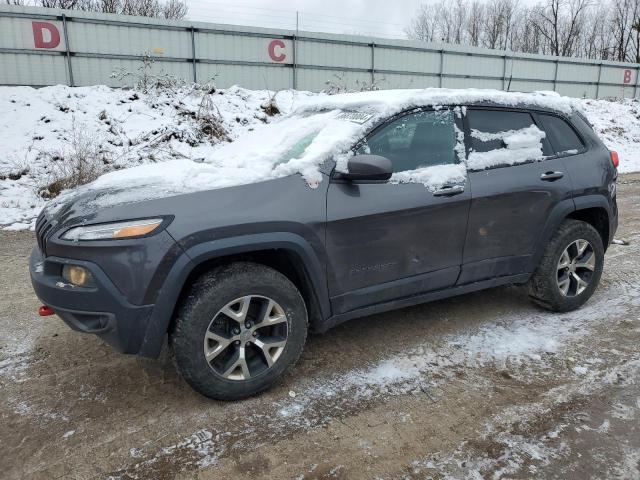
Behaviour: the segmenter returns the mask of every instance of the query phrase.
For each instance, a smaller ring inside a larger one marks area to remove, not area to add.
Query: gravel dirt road
[[[238,478],[311,479],[332,478],[355,479],[487,478],[640,479],[640,176],[626,175],[619,181],[620,226],[617,237],[630,243],[610,247],[600,288],[583,309],[563,315],[550,314],[530,304],[522,288],[505,287],[353,321],[320,336],[311,337],[298,366],[274,389],[256,398],[234,403],[214,402],[197,395],[179,378],[167,353],[158,361],[120,355],[96,338],[71,331],[56,317],[40,318],[28,278],[27,258],[34,241],[31,232],[0,232],[1,290],[0,319],[0,477],[7,479],[99,478],[208,479]]]

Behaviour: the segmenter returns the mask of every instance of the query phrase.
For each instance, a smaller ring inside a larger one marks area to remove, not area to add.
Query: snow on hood
[[[393,90],[318,96],[302,100],[299,106],[281,120],[260,126],[231,143],[216,150],[202,163],[186,160],[177,160],[131,168],[106,174],[94,182],[70,192],[65,192],[47,206],[47,211],[54,212],[71,199],[93,190],[113,190],[113,195],[100,195],[98,206],[103,207],[199,191],[242,185],[296,174],[300,174],[309,185],[317,185],[323,178],[319,168],[327,159],[336,158],[344,171],[346,153],[367,131],[375,121],[412,107],[458,105],[487,102],[508,106],[527,105],[548,108],[567,113],[575,109],[578,105],[575,100],[551,92],[521,93],[474,89],[457,90],[429,88],[418,90]],[[416,178],[396,175],[395,182],[419,181],[428,185],[435,177],[442,184],[443,175],[452,174],[455,181],[460,179],[464,167],[439,171],[417,172]]]

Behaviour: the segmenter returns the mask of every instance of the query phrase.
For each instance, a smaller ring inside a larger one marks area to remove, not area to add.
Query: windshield
[[[338,110],[319,112],[305,112],[294,114],[276,122],[259,127],[252,132],[239,138],[234,142],[215,151],[208,163],[230,166],[254,164],[255,168],[266,169],[283,168],[292,161],[297,166],[311,167],[319,165],[332,155],[347,151],[365,132],[365,125],[372,116]]]

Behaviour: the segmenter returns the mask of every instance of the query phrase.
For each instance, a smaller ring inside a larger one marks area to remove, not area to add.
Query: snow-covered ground
[[[268,108],[273,98],[281,115],[301,108],[318,109],[334,106],[355,108],[375,100],[377,115],[385,114],[416,101],[416,92],[363,93],[349,96],[330,96],[291,91],[278,92],[252,91],[236,87],[213,92],[204,88],[185,87],[146,94],[129,90],[112,89],[104,86],[78,87],[55,86],[39,89],[24,87],[0,87],[0,227],[15,229],[31,228],[48,195],[56,195],[70,167],[69,159],[90,158],[85,175],[91,179],[99,174],[146,164],[146,169],[140,172],[146,177],[157,177],[160,172],[153,164],[174,161],[164,167],[171,173],[171,192],[185,191],[184,178],[193,179],[197,184],[224,186],[231,182],[247,183],[264,177],[274,164],[278,164],[276,175],[301,172],[310,183],[315,179],[313,169],[329,152],[326,148],[328,138],[347,142],[363,129],[353,119],[314,117],[314,121],[296,122],[304,132],[295,137],[272,138],[273,156],[264,155],[264,165],[245,165],[239,159],[235,146],[225,146],[223,155],[217,150],[238,138],[278,120],[279,115]],[[569,99],[541,94],[533,99],[542,105],[552,104],[563,111],[576,105],[584,111],[607,145],[620,153],[620,172],[640,171],[640,103],[628,100],[620,102]],[[481,90],[451,91],[433,89],[423,94],[436,103],[481,99],[488,94]],[[397,181],[434,181],[444,173],[427,171],[422,174],[396,178]],[[518,101],[518,94],[494,93],[490,99],[508,104]],[[306,156],[291,157],[291,162],[279,164],[278,156],[298,153],[297,148],[303,148]],[[127,175],[118,174],[104,177],[98,184],[127,180]],[[307,139],[305,132],[316,129],[314,122],[324,129],[317,139]],[[212,161],[213,165],[200,165]]]
[[[581,106],[583,111],[600,137],[610,149],[618,152],[620,159],[619,171],[623,173],[640,172],[640,101],[627,99],[623,101],[581,100]]]

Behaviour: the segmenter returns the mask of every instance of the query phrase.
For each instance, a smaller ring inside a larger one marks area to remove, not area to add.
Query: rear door
[[[550,144],[531,112],[523,110],[512,110],[484,108],[468,108],[465,118],[465,131],[468,151],[468,174],[472,195],[462,269],[458,284],[464,284],[497,277],[521,274],[531,270],[530,261],[539,237],[552,210],[561,202],[571,202],[571,184],[562,159],[553,155]],[[541,161],[542,156],[550,157]]]
[[[417,111],[401,115],[373,132],[358,152],[385,156],[392,161],[395,172],[391,182],[349,182],[332,178],[328,191],[327,206],[327,239],[329,287],[334,314],[343,313],[357,308],[447,287],[454,285],[460,271],[470,198],[464,166],[459,162],[456,150],[462,125],[452,110]]]

